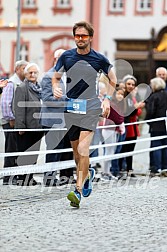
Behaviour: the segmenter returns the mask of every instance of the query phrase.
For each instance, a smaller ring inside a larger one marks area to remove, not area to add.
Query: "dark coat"
[[[162,117],[166,117],[167,109],[167,91],[166,91],[162,89],[160,90],[155,92],[147,99],[146,108],[146,120],[158,118]],[[166,129],[165,120],[161,121],[152,122],[148,123],[150,126],[150,132],[160,131],[166,133]]]
[[[41,126],[39,122],[39,115],[41,107],[41,104],[39,96],[35,91],[30,88],[27,80],[23,80],[25,81],[19,85],[16,89],[14,99],[14,104],[15,124],[15,128],[20,129],[30,129],[41,128]],[[31,103],[31,106],[19,106],[18,102],[34,102],[34,106],[33,107]],[[38,118],[34,118],[35,114]]]

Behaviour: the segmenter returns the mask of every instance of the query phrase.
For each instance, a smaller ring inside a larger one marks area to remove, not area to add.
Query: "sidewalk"
[[[113,251],[120,252],[151,252],[155,251],[162,252],[166,252],[167,245],[166,232],[166,215],[167,203],[166,199],[167,191],[167,179],[154,178],[145,180],[138,176],[138,180],[132,178],[129,182],[113,183],[115,184],[102,183],[94,184],[94,190],[89,198],[82,198],[80,209],[74,209],[70,207],[66,196],[70,188],[56,188],[48,189],[41,186],[31,187],[16,187],[0,186],[0,192],[1,196],[0,205],[0,221],[1,225],[0,232],[0,251],[5,252],[11,252],[13,251],[20,252],[24,251],[29,252],[49,252],[53,251],[60,252],[93,252],[109,252]]]

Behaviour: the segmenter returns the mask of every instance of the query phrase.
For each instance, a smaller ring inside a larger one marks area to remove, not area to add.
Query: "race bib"
[[[67,112],[81,114],[86,114],[87,100],[78,99],[74,99],[70,98],[67,103]]]

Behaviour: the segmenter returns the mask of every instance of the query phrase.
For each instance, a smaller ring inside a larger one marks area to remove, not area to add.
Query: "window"
[[[29,41],[25,41],[21,38],[20,44],[19,59],[20,60],[24,60],[29,61],[29,53],[30,43]],[[16,60],[16,52],[17,42],[13,41],[12,44],[12,54],[11,67],[10,71],[12,72],[14,68],[14,63]]]
[[[109,10],[112,12],[116,12],[114,11],[118,12],[123,11],[124,5],[124,1],[122,0],[110,0],[109,6]]]
[[[108,0],[108,13],[111,14],[124,14],[125,6],[125,0]]]
[[[54,7],[52,9],[54,14],[59,13],[66,13],[70,14],[72,10],[71,1],[73,0],[54,0]]]
[[[164,14],[162,15],[166,15],[167,13],[167,0],[164,0],[162,13]]]
[[[150,13],[152,10],[153,0],[136,0],[136,11],[139,12],[145,12]]]
[[[29,49],[27,44],[22,44],[20,47],[20,55],[19,53],[20,57],[20,60],[24,60],[28,61],[28,57]]]
[[[22,13],[27,13],[25,14],[30,13],[36,14],[37,10],[38,10],[37,7],[37,0],[22,0],[21,4],[22,10],[21,9]]]
[[[58,0],[57,3],[57,8],[66,8],[70,7],[70,0]]]
[[[23,3],[23,7],[26,8],[32,8],[36,7],[36,1],[34,0],[24,0]]]

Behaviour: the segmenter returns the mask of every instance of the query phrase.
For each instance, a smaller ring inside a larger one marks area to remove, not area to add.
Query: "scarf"
[[[29,81],[28,80],[28,85],[38,96],[40,100],[41,98],[41,90],[42,92],[41,86],[37,83],[39,82],[33,83]]]

